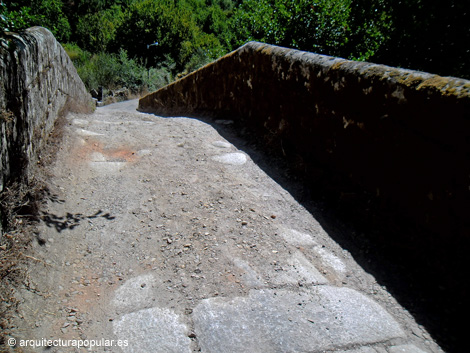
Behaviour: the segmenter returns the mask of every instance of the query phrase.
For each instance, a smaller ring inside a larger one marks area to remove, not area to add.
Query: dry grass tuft
[[[11,319],[15,314],[19,303],[16,297],[17,288],[28,286],[27,267],[31,261],[41,261],[27,254],[29,250],[29,245],[36,235],[36,225],[39,220],[40,209],[44,201],[50,194],[45,182],[48,176],[48,168],[53,162],[63,137],[64,127],[68,122],[64,115],[71,110],[78,110],[77,107],[67,106],[54,124],[54,128],[48,138],[48,142],[40,152],[37,162],[30,169],[30,177],[24,176],[8,184],[0,194],[0,329],[0,352],[12,352],[12,350],[4,350],[12,328]]]
[[[34,234],[34,225],[38,218],[40,204],[44,194],[45,189],[40,181],[36,180],[32,180],[27,183],[16,182],[5,188],[0,197],[0,209],[2,216],[2,223],[3,233],[0,238],[0,317],[2,318],[0,322],[0,346],[6,346],[5,341],[10,332],[11,327],[10,318],[15,312],[19,303],[18,302],[15,295],[17,288],[23,285],[26,278],[26,271],[27,265],[30,260],[29,256],[24,254],[29,249],[29,244],[33,238]]]

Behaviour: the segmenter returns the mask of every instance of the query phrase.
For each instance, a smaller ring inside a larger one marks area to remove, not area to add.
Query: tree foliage
[[[114,4],[111,8],[92,13],[87,13],[79,18],[76,24],[76,32],[77,42],[83,49],[94,51],[107,51],[108,47],[112,41],[116,40],[116,34],[124,20],[124,14],[123,14],[120,6]]]
[[[143,0],[132,3],[125,12],[123,24],[119,29],[115,40],[114,47],[126,47],[129,54],[135,56],[140,55],[151,67],[164,59],[166,54],[182,64],[187,60],[187,48],[190,42],[194,39],[196,28],[195,22],[189,9],[175,6],[175,2],[170,0],[164,1]]]
[[[40,25],[49,28],[60,42],[75,46],[88,55],[87,60],[94,63],[87,70],[97,69],[102,54],[112,66],[112,60],[124,60],[122,55],[151,72],[170,71],[170,76],[191,71],[217,58],[250,40],[255,40],[298,49],[357,60],[365,60],[437,73],[470,78],[470,20],[469,2],[453,0],[444,1],[430,0],[197,0],[21,0],[5,3],[0,0],[0,23],[4,31],[17,31],[33,25]]]
[[[437,73],[443,75],[450,75],[470,79],[470,1],[450,0],[445,1],[433,0],[401,0],[393,3],[389,10],[393,25],[390,35],[390,39],[385,45],[378,48],[374,60],[380,63]]]
[[[364,0],[360,2],[349,0],[336,1],[332,0],[319,0],[315,1],[299,0],[245,0],[237,9],[232,20],[237,46],[247,40],[257,40],[308,51],[360,60],[366,60],[372,57],[378,49],[386,43],[391,26],[391,18],[388,14],[385,0]]]
[[[31,13],[31,8],[27,6],[20,6],[16,3],[12,3],[8,8],[2,1],[0,4],[0,23],[2,31],[15,31],[27,28],[28,27],[35,23],[38,23],[40,19],[39,17]]]
[[[314,2],[306,0],[247,0],[242,3],[233,16],[233,30],[236,34],[237,44],[241,44],[245,40],[255,40],[321,53],[327,53],[333,55],[341,53],[341,49],[347,44],[349,28],[348,23],[351,0],[338,1],[334,0],[319,0]]]
[[[352,1],[349,21],[350,30],[349,35],[349,40],[345,48],[346,56],[355,60],[370,60],[382,46],[386,46],[390,38],[390,32],[393,25],[392,18],[389,13],[389,9],[387,4],[388,0],[364,0],[360,1]]]
[[[60,0],[42,0],[38,1],[28,0],[23,0],[16,2],[11,2],[8,6],[2,2],[0,9],[1,24],[4,30],[13,31],[18,31],[36,25],[42,26],[48,28],[55,36],[60,41],[69,41],[71,33],[70,23],[63,11],[64,3]]]

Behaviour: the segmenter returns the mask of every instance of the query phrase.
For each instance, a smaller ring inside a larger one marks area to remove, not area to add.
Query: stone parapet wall
[[[92,100],[66,52],[47,29],[39,27],[33,27],[21,33],[5,33],[0,40],[0,106],[1,110],[0,123],[1,134],[0,147],[0,191],[2,191],[9,179],[29,175],[38,157],[38,152],[44,144],[59,115],[65,114],[67,110],[72,110],[85,112],[92,110]]]
[[[352,184],[374,198],[374,204],[385,210],[394,210],[418,225],[450,238],[468,240],[470,219],[467,212],[470,208],[470,81],[363,62],[356,62],[278,47],[255,42],[250,43],[187,76],[141,99],[138,109],[162,115],[183,116],[209,116],[236,119],[272,147],[302,163],[314,182],[322,175],[337,175],[341,181],[336,185],[339,194],[345,195]]]

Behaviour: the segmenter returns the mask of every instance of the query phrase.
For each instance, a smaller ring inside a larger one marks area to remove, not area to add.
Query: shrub
[[[116,54],[102,52],[97,54],[92,54],[87,51],[83,50],[76,44],[65,44],[64,48],[73,62],[79,75],[89,91],[97,90],[101,87],[107,90],[115,90],[119,88],[125,87],[135,94],[138,94],[145,91],[153,91],[169,83],[173,80],[172,70],[174,70],[174,63],[167,58],[162,64],[157,67],[147,69],[138,59],[129,58],[127,52],[122,49]]]

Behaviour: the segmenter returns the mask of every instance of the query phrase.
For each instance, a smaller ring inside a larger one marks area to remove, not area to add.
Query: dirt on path
[[[37,238],[33,246],[27,286],[21,292],[21,303],[11,350],[29,352],[324,352],[395,353],[442,352],[426,332],[372,277],[360,268],[349,253],[338,246],[310,213],[253,162],[253,158],[220,135],[215,128],[230,127],[230,121],[218,120],[211,124],[191,118],[166,118],[136,112],[137,100],[101,107],[92,115],[68,115],[63,140],[52,168],[48,187],[51,192],[42,211]]]

